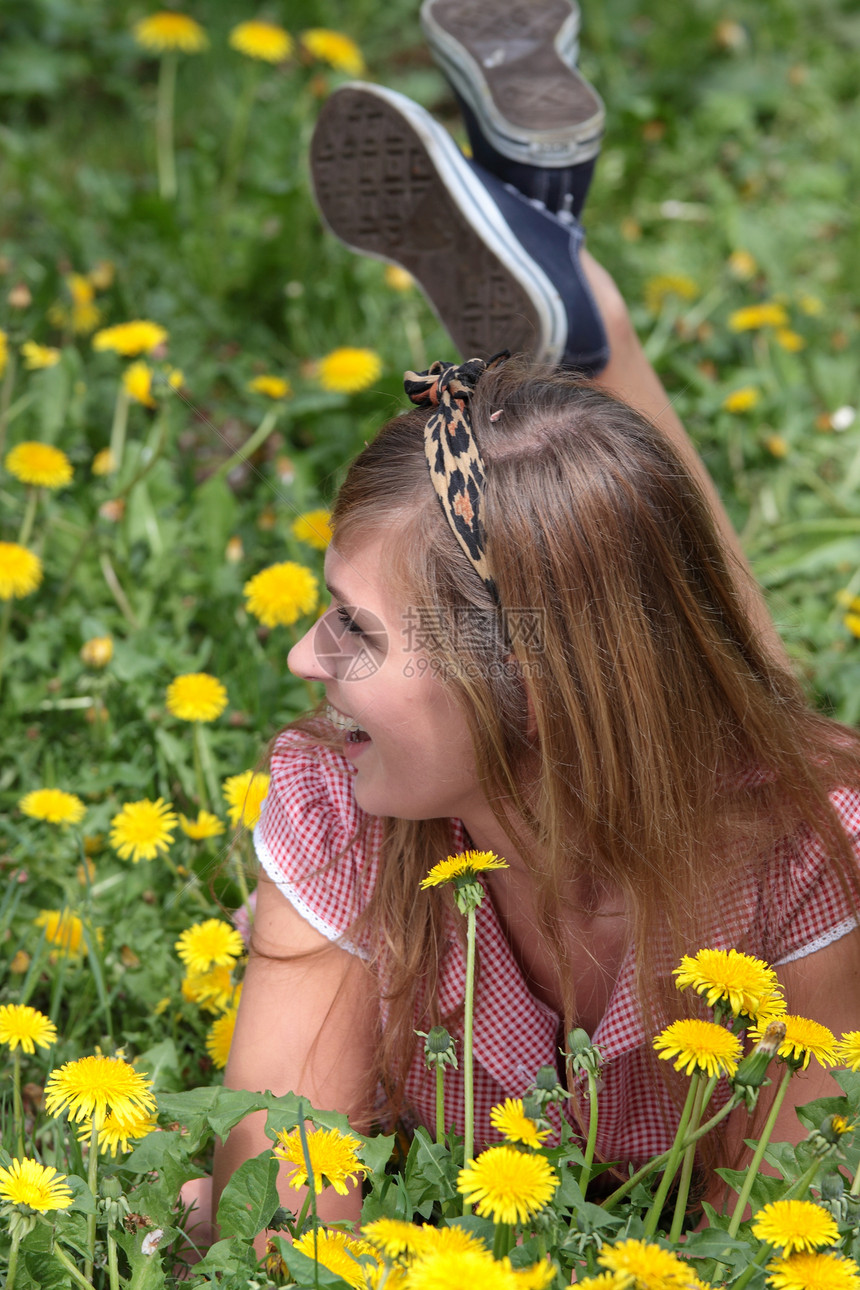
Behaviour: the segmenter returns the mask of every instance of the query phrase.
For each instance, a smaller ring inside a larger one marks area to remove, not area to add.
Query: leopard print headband
[[[425,451],[431,479],[449,524],[462,549],[494,599],[498,603],[498,592],[487,561],[481,512],[485,477],[485,467],[471,423],[468,404],[479,377],[509,357],[507,350],[486,361],[475,357],[459,365],[438,360],[425,372],[407,371],[404,375],[405,391],[412,402],[420,406],[428,404],[439,409],[428,418],[425,428]]]

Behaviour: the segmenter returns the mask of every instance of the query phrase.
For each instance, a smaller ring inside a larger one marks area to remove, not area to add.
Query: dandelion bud
[[[821,1198],[826,1202],[838,1201],[842,1197],[844,1190],[844,1179],[838,1170],[833,1170],[824,1176],[821,1185]]]
[[[530,1100],[536,1103],[542,1113],[549,1104],[567,1101],[569,1095],[568,1090],[558,1082],[558,1076],[554,1067],[545,1064],[538,1071],[533,1086],[529,1091],[530,1095]]]
[[[573,1073],[585,1072],[594,1075],[598,1073],[601,1056],[599,1050],[593,1045],[587,1032],[581,1028],[576,1028],[568,1034],[568,1050],[565,1055],[570,1063]]]
[[[81,661],[88,667],[95,669],[105,668],[111,660],[113,655],[113,642],[111,636],[90,638],[85,642],[80,651]]]
[[[822,1119],[817,1132],[829,1143],[834,1145],[839,1143],[842,1137],[854,1127],[841,1115],[833,1114]]]
[[[759,1089],[766,1080],[767,1068],[785,1038],[786,1027],[784,1022],[774,1021],[768,1025],[763,1036],[754,1049],[741,1060],[731,1082],[737,1096],[742,1097],[750,1112],[754,1109],[758,1098]]]
[[[458,1064],[457,1059],[454,1040],[446,1029],[441,1026],[435,1026],[428,1032],[415,1032],[420,1036],[425,1038],[424,1053],[428,1069],[439,1068],[450,1065],[456,1068]]]

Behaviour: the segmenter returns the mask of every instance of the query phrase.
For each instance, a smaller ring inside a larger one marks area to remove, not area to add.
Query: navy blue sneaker
[[[553,214],[464,157],[452,139],[420,106],[396,92],[375,85],[349,84],[335,91],[322,108],[311,143],[311,173],[315,197],[324,222],[335,235],[352,249],[404,267],[415,278],[463,357],[488,357],[502,349],[531,354],[539,361],[595,374],[608,362],[607,336],[578,259],[584,233],[574,217]]]
[[[469,136],[474,160],[504,182],[512,183],[526,196],[541,200],[549,209],[580,215],[600,147],[606,115],[599,95],[577,70],[579,10],[576,0],[423,0],[420,19],[431,51],[455,91]]]

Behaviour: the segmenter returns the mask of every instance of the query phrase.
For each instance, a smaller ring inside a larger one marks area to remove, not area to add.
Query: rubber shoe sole
[[[458,94],[471,110],[486,141],[506,158],[528,165],[547,167],[569,167],[587,161],[598,155],[605,121],[605,110],[601,98],[575,68],[579,22],[579,6],[566,0],[424,0],[421,10],[422,27],[435,58]]]
[[[311,143],[311,177],[318,208],[328,229],[352,250],[404,267],[416,280],[463,357],[488,357],[502,349],[532,354],[538,361],[556,365],[563,356],[567,338],[567,313],[558,290],[517,240],[501,213],[449,135],[424,110],[400,94],[375,85],[348,84],[335,91],[322,108]]]

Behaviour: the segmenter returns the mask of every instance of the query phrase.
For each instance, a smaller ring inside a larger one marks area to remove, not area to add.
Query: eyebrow
[[[325,582],[326,589],[332,597],[345,603],[351,603],[350,598],[334,585],[327,580]]]

